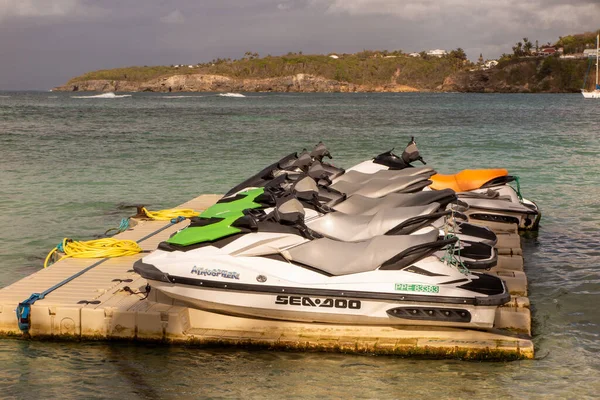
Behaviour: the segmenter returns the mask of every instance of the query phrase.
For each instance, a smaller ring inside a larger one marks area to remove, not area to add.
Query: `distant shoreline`
[[[529,95],[542,94],[580,94],[580,91],[566,92],[468,92],[446,91],[423,91],[401,92],[304,92],[249,92],[241,91],[229,93],[240,93],[245,95],[260,94],[326,94],[418,94],[491,94],[525,94]],[[34,94],[47,94],[52,97],[52,93],[59,94],[58,93],[76,95],[109,93],[111,92],[91,91],[76,91],[54,90],[50,91],[46,89],[0,89],[0,98],[11,98],[13,93],[16,95],[29,93]],[[229,92],[208,91],[204,92],[173,92],[169,93],[159,92],[139,92],[121,91],[119,90],[112,93],[119,94],[139,94],[144,93],[162,95],[166,95],[173,94],[173,96],[190,97],[194,97],[193,94],[198,93],[205,93],[211,95],[217,95]],[[187,94],[190,96],[185,96]]]
[[[238,79],[217,75],[196,74],[176,75],[140,82],[117,80],[75,80],[51,90],[62,92],[94,92],[98,93],[117,92],[198,93],[196,92],[215,93],[239,92],[248,93],[440,93],[450,92],[469,93],[579,93],[580,89],[574,86],[560,87],[553,86],[554,76],[548,76],[541,80],[535,76],[522,82],[513,83],[504,78],[503,71],[490,70],[473,72],[462,71],[446,77],[441,85],[433,89],[407,85],[390,83],[381,85],[365,84],[357,84],[329,79],[323,77],[304,74],[290,76],[260,79]],[[528,70],[527,65],[517,69],[517,71]]]
[[[364,93],[450,92],[503,93],[577,93],[581,90],[588,60],[560,59],[556,57],[538,57],[508,60],[488,69],[462,68],[462,60],[440,59],[419,60],[409,59],[369,59],[360,64],[349,63],[350,72],[332,69],[331,63],[313,65],[308,63],[289,69],[314,70],[324,74],[304,73],[258,77],[252,75],[279,74],[288,67],[289,60],[270,71],[258,70],[245,66],[240,76],[203,72],[192,69],[185,71],[167,67],[136,67],[92,72],[72,79],[64,85],[56,87],[53,91],[84,92],[157,92],[161,93],[184,92],[205,92],[224,93],[231,92],[264,93],[268,92],[287,93],[345,93],[349,92]],[[237,66],[233,63],[223,71],[235,75]],[[220,71],[215,65],[204,69]],[[377,75],[370,75],[370,71],[377,71]],[[349,79],[335,79],[339,76]]]

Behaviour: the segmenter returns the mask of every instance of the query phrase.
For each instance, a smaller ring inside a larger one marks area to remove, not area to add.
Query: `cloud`
[[[161,22],[169,24],[182,24],[186,21],[184,16],[179,9],[175,9],[167,15],[160,18]]]
[[[600,0],[480,0],[476,1],[468,0],[307,0],[308,7],[323,16],[345,21],[356,26],[366,23],[377,27],[372,36],[383,42],[388,38],[376,34],[386,27],[394,23],[397,27],[396,45],[406,50],[417,51],[429,48],[464,48],[471,59],[475,59],[482,51],[485,57],[495,57],[504,52],[510,52],[511,47],[518,40],[525,37],[542,42],[554,41],[561,35],[584,32],[598,27],[597,17],[600,13]],[[373,20],[379,20],[378,24],[374,25]],[[406,36],[401,36],[399,32],[404,32]]]
[[[80,0],[0,0],[0,20],[16,17],[54,17],[83,16],[89,16],[97,14],[101,9],[95,6],[91,6]]]
[[[53,87],[87,71],[131,65],[158,65],[207,61],[214,58],[235,58],[250,50],[262,54],[284,54],[290,51],[325,54],[330,52],[349,53],[367,49],[400,49],[411,52],[439,48],[450,49],[462,47],[473,61],[482,53],[485,58],[493,58],[510,51],[515,42],[525,37],[541,43],[554,42],[561,36],[599,29],[600,0],[357,0],[105,0],[0,0],[0,52],[3,56],[0,66],[0,89],[31,89]]]
[[[378,15],[393,16],[401,20],[420,21],[432,20],[441,21],[445,19],[459,17],[463,18],[466,25],[476,19],[483,24],[494,24],[526,26],[536,25],[539,29],[559,23],[572,23],[586,19],[592,14],[598,15],[600,6],[597,0],[570,0],[535,0],[531,1],[513,0],[418,0],[309,0],[309,6],[323,8],[327,14],[343,14],[353,16]]]

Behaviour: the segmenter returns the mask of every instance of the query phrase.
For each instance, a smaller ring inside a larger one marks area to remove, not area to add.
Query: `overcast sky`
[[[558,36],[600,29],[600,0],[277,0],[0,0],[0,90],[37,89],[45,90],[64,83],[70,78],[91,70],[136,65],[157,65],[204,62],[219,57],[239,58],[247,51],[276,55],[294,51],[307,53],[354,52],[364,49],[379,49],[417,51],[437,48],[448,49],[462,47],[473,61],[482,53],[486,59],[511,51],[511,46],[523,37],[542,43],[557,40]]]

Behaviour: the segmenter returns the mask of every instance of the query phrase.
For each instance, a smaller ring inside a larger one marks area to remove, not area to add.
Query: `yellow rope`
[[[60,249],[65,254],[58,261],[67,258],[110,258],[136,254],[142,251],[141,247],[134,241],[130,240],[120,240],[112,238],[108,238],[86,241],[75,241],[65,238],[62,243],[62,249]],[[59,251],[58,245],[47,256],[44,263],[44,268],[46,268],[52,255]]]
[[[108,238],[86,241],[75,241],[65,238],[61,244],[50,251],[44,262],[44,269],[48,266],[50,259],[58,252],[63,252],[64,256],[60,257],[58,261],[67,258],[109,258],[136,254],[143,251],[136,242],[131,240],[120,240],[112,238]],[[150,211],[143,207],[141,211],[149,218],[154,220],[167,221],[180,217],[185,218],[190,218],[201,214],[191,209],[170,209],[155,211]]]
[[[194,217],[201,214],[192,209],[169,209],[157,211],[148,211],[145,207],[141,210],[147,217],[156,220],[165,221],[173,219],[179,217],[189,218]]]

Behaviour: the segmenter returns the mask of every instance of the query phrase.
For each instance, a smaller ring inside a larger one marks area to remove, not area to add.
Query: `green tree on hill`
[[[522,42],[520,41],[515,44],[516,45],[512,47],[514,57],[518,57],[531,56],[532,54],[532,50],[534,46],[532,42],[526,37],[524,37]]]
[[[523,51],[525,55],[531,55],[531,51],[533,47],[533,46],[532,42],[529,41],[527,37],[523,38]]]
[[[460,60],[466,60],[467,58],[467,56],[463,49],[459,47],[455,50],[450,51],[449,56]]]
[[[512,48],[514,57],[522,57],[524,54],[523,50],[523,46],[522,42],[518,41]]]
[[[578,34],[558,37],[559,39],[555,44],[556,47],[563,47],[565,54],[581,53],[587,48],[593,48],[595,45],[596,36],[598,31],[594,32],[586,32],[582,34]]]

